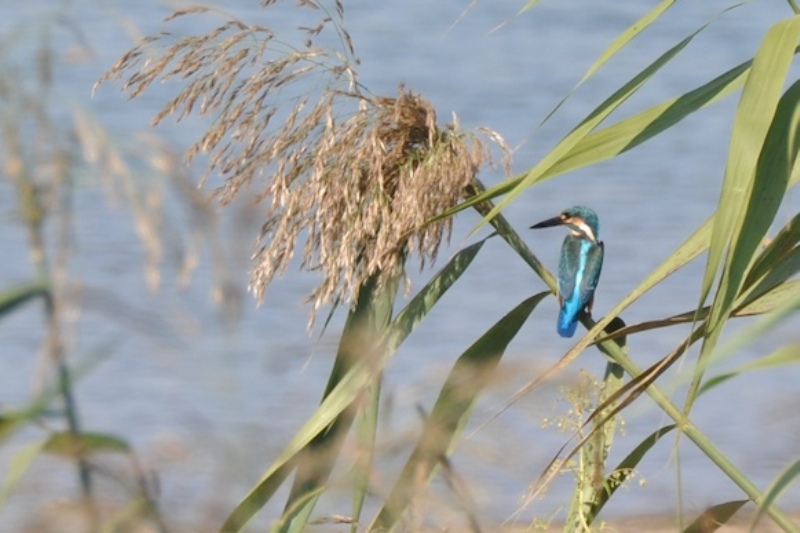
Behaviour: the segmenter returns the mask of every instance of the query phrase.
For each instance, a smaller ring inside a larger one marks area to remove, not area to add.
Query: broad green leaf
[[[796,83],[781,100],[781,93],[800,35],[800,17],[794,17],[774,25],[767,33],[755,57],[741,96],[735,117],[728,158],[707,261],[702,283],[698,308],[704,305],[727,249],[727,259],[711,309],[700,359],[713,350],[748,267],[752,261],[753,240],[760,242],[773,218],[785,190],[797,150],[797,146],[786,146],[788,140],[794,145],[793,133],[788,130],[796,121],[794,111],[800,91]],[[686,408],[690,408],[702,375],[698,373],[687,395]],[[757,208],[755,202],[760,199],[766,202],[766,206]],[[773,160],[769,155],[782,154]],[[784,105],[784,110],[778,107],[779,101]],[[778,172],[773,178],[771,171]]]
[[[793,364],[800,362],[800,343],[785,345],[771,354],[746,364],[740,366],[722,374],[705,381],[699,390],[698,396],[706,392],[736,376],[749,372],[783,366]]]
[[[387,333],[384,350],[380,359],[369,364],[364,360],[357,361],[325,398],[318,409],[306,422],[265,473],[257,484],[234,509],[221,528],[223,532],[239,531],[271,497],[291,470],[293,460],[314,438],[334,421],[338,415],[348,407],[370,382],[370,378],[384,367],[397,348],[469,266],[483,245],[485,239],[458,252],[409,303],[392,322]]]
[[[393,527],[411,502],[421,479],[428,483],[440,462],[450,454],[460,436],[478,397],[489,382],[504,352],[534,309],[550,292],[543,292],[526,299],[501,319],[459,357],[445,382],[414,450],[405,465],[399,477],[369,530],[386,531]]]
[[[11,312],[16,308],[34,298],[46,295],[50,287],[47,283],[42,281],[29,283],[13,288],[7,289],[0,294],[0,317]]]
[[[764,494],[762,499],[759,503],[757,512],[750,530],[751,532],[756,531],[756,527],[763,516],[782,493],[794,482],[795,478],[800,477],[800,459],[797,459],[779,474]]]
[[[724,525],[746,504],[752,500],[746,499],[725,502],[708,508],[683,531],[683,533],[710,533],[717,530],[720,526]]]
[[[725,292],[721,307],[723,313],[727,313],[736,299],[745,280],[745,275],[749,268],[778,211],[788,186],[789,177],[797,157],[798,149],[797,128],[800,124],[800,82],[796,82],[782,97],[776,110],[775,119],[770,128],[759,158],[741,225],[735,229],[728,259],[726,263],[723,288]],[[712,317],[715,312],[712,306]]]

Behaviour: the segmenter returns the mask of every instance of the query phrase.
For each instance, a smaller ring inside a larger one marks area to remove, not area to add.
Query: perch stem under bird
[[[557,332],[563,337],[573,337],[580,313],[585,310],[591,316],[594,294],[601,272],[604,254],[604,245],[599,239],[599,221],[595,212],[586,206],[573,206],[556,216],[533,225],[530,229],[535,229],[556,226],[566,226],[570,231],[563,242],[559,264],[558,287],[558,295],[560,311],[557,323]]]

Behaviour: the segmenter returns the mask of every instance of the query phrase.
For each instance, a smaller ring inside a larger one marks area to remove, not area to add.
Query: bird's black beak
[[[545,220],[531,226],[530,229],[536,229],[557,226],[565,224],[563,220],[560,215],[555,217]]]

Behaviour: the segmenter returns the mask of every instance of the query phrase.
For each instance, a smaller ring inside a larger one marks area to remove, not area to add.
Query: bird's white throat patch
[[[578,236],[584,236],[588,238],[593,242],[596,242],[596,238],[591,228],[584,221],[576,219],[572,219],[569,223],[571,227],[573,235]]]

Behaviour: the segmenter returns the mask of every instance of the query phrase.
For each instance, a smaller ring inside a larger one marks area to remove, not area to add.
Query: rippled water
[[[258,224],[258,209],[225,218],[223,229],[231,282],[242,296],[241,319],[233,329],[226,327],[210,296],[211,266],[203,260],[188,288],[179,291],[168,272],[161,293],[149,293],[142,278],[142,254],[128,214],[96,183],[80,183],[76,198],[75,277],[115,296],[118,305],[95,297],[81,315],[73,349],[77,359],[100,351],[105,359],[80,380],[78,398],[85,428],[124,435],[160,477],[163,508],[192,523],[235,502],[258,477],[314,408],[325,383],[341,318],[336,318],[321,341],[305,330],[308,310],[301,302],[315,284],[314,277],[290,272],[270,290],[266,304],[259,309],[244,292],[250,247]],[[643,41],[610,62],[540,129],[540,121],[573,86],[608,42],[644,12],[644,5],[606,0],[592,3],[544,2],[522,17],[513,17],[522,1],[482,2],[465,12],[465,3],[412,1],[376,4],[362,0],[346,3],[346,23],[362,62],[361,81],[374,92],[392,95],[401,82],[433,101],[442,120],[454,112],[465,127],[488,126],[500,132],[515,150],[515,172],[529,167],[617,86],[729,4],[717,1],[681,3]],[[505,214],[520,229],[576,203],[591,205],[601,216],[607,258],[594,309],[598,315],[614,306],[703,221],[717,201],[735,98],[683,121],[669,133],[614,160],[532,188],[511,205]],[[489,242],[470,270],[401,349],[388,369],[385,389],[393,411],[384,433],[387,443],[404,443],[418,425],[416,405],[429,406],[455,357],[522,298],[545,287],[502,242]],[[796,454],[800,423],[796,413],[798,369],[738,378],[737,395],[723,388],[701,401],[693,413],[698,425],[763,487]],[[507,517],[564,437],[554,429],[540,431],[541,419],[551,414],[558,395],[554,386],[525,399],[462,446],[453,464],[471,484],[486,523]],[[58,99],[70,107],[86,106],[120,139],[142,129],[163,103],[160,88],[128,104],[112,84],[90,97],[92,83],[131,43],[118,22],[127,21],[144,33],[156,31],[169,10],[155,3],[79,0],[68,9],[96,57],[88,62],[58,67]],[[696,42],[628,103],[626,114],[690,89],[751,56],[769,24],[791,13],[780,2],[756,2],[728,13],[695,38]],[[489,416],[510,393],[558,359],[572,344],[554,334],[556,302],[547,300],[521,332],[502,363],[501,378],[477,411],[479,420]],[[14,406],[28,398],[42,327],[39,308],[5,317],[0,330],[0,406]],[[676,496],[674,441],[669,440],[640,467],[647,485],[635,485],[608,506],[610,515],[673,509]],[[47,498],[74,493],[71,469],[44,458],[0,514],[0,524],[17,524],[42,504],[41,485],[46,478]],[[683,439],[681,443],[684,491],[689,511],[742,495]],[[630,323],[691,309],[703,267],[699,262],[687,268],[624,313]],[[13,194],[6,182],[1,183],[0,279],[4,287],[30,277],[23,230],[14,220]],[[645,400],[628,412],[628,435],[619,438],[618,458],[666,420]],[[0,32],[44,26],[40,12],[53,9],[50,2],[0,4]],[[685,329],[635,337],[630,352],[644,366],[656,360],[678,343]],[[295,23],[290,13],[247,6],[256,3],[232,2],[226,9],[246,20],[286,29]],[[523,234],[530,246],[554,269],[563,234],[556,230]],[[745,361],[796,338],[796,320],[739,356]],[[187,147],[199,123],[192,121],[158,130],[178,146]],[[459,217],[450,253],[465,243],[478,217],[468,213]],[[589,351],[563,380],[572,382],[580,368],[602,373],[603,358]],[[384,452],[383,482],[389,483],[405,452]],[[4,465],[15,449],[37,433],[30,431],[0,449]],[[563,499],[566,484],[531,509],[548,509]],[[782,223],[798,210],[798,195],[792,192]],[[481,176],[489,184],[502,178],[500,170]],[[70,25],[63,25],[53,38],[66,40]],[[785,501],[798,505],[800,495],[790,491]],[[427,274],[411,275],[419,288]],[[330,505],[320,512],[347,512]]]

